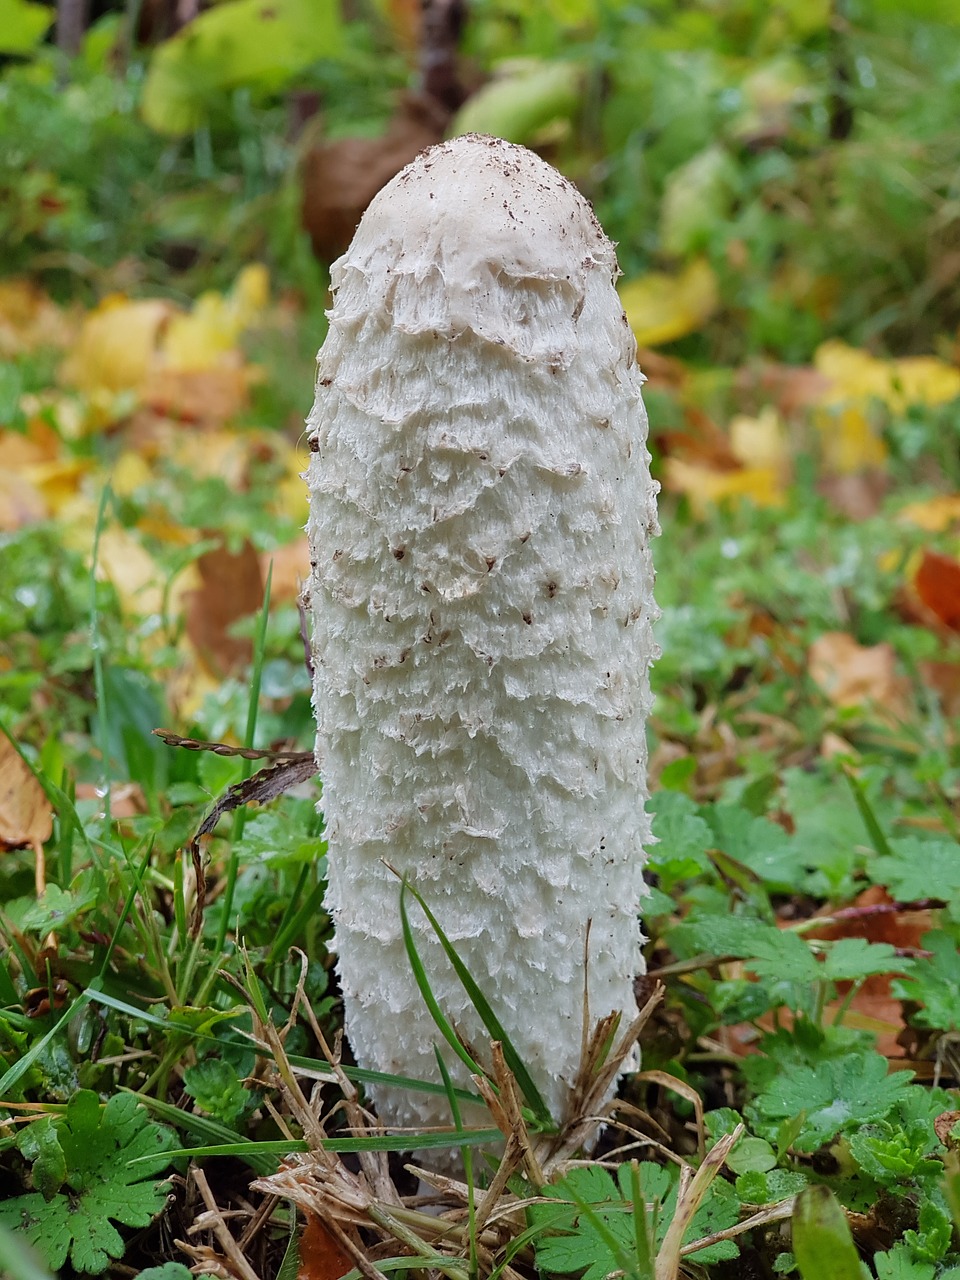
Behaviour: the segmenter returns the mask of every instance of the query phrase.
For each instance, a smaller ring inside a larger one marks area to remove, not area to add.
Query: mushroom
[[[402,939],[397,872],[415,885],[487,997],[558,1122],[565,1117],[580,1056],[585,977],[591,1018],[635,1010],[633,981],[642,970],[639,912],[648,821],[645,736],[655,610],[649,538],[658,531],[635,342],[616,295],[617,257],[586,200],[557,171],[525,148],[470,134],[425,150],[372,201],[347,252],[332,266],[333,302],[309,421],[314,699],[329,851],[329,892],[348,1037],[361,1067],[435,1081],[435,1045],[441,1038],[416,985]],[[462,1035],[482,1053],[483,1027],[429,924],[412,908],[417,945],[439,1004]],[[372,1090],[382,1121],[401,1125],[449,1124],[445,1098],[378,1086]]]

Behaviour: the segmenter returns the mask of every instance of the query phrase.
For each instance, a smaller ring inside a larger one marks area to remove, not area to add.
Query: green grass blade
[[[297,1217],[295,1208],[291,1205],[289,1235],[285,1251],[276,1275],[276,1280],[298,1280],[300,1269],[300,1235],[297,1225]]]
[[[444,1085],[403,1076],[345,1065],[339,1067],[353,1083],[383,1085],[404,1090],[435,1095],[448,1096]],[[329,1064],[324,1061],[299,1055],[288,1055],[288,1060],[294,1068],[329,1074],[332,1082],[334,1077],[330,1071]],[[459,1101],[483,1105],[482,1100],[478,1094],[466,1089],[455,1087],[454,1091]]]
[[[301,880],[297,885],[267,958],[267,964],[274,963],[283,957],[292,941],[299,935],[306,922],[319,911],[324,897],[325,887],[322,883],[316,884],[298,908],[297,901],[301,886],[310,870],[309,866],[304,866]]]
[[[401,886],[400,909],[404,943],[411,968],[420,993],[437,1027],[458,1058],[466,1065],[471,1074],[486,1075],[482,1067],[474,1060],[461,1043],[433,993],[415,942],[406,907],[405,896],[408,886],[405,880]]]
[[[435,1271],[453,1280],[466,1280],[465,1264],[460,1260],[438,1256],[430,1260],[429,1268],[431,1273]],[[408,1255],[382,1260],[378,1259],[376,1263],[377,1271],[387,1274],[396,1272],[418,1274],[415,1264],[417,1260]],[[341,1280],[368,1280],[367,1274],[355,1269],[345,1275]]]
[[[237,1155],[260,1176],[267,1176],[275,1172],[279,1162],[275,1155],[261,1153],[256,1142],[246,1139],[228,1126],[214,1119],[185,1111],[163,1100],[146,1095],[138,1095],[141,1103],[159,1120],[208,1144],[235,1146]]]
[[[98,974],[102,980],[107,972],[121,932],[132,909],[138,892],[143,893],[143,874],[149,864],[153,849],[153,839],[149,843],[139,868],[135,867],[128,858],[128,865],[133,877],[133,883],[126,896],[122,910],[107,947],[105,955]]]
[[[880,826],[862,783],[849,768],[844,768],[843,772],[850,788],[857,808],[867,830],[872,846],[878,855],[890,857],[896,856]]]
[[[829,1188],[823,1185],[810,1185],[798,1195],[792,1223],[793,1250],[802,1280],[865,1280],[868,1274],[861,1264],[843,1209]]]
[[[174,901],[175,923],[178,942],[181,947],[188,941],[184,883],[184,853],[176,855],[173,868],[174,874]]]
[[[404,921],[404,937],[406,941],[409,932],[412,939],[404,907],[404,894],[408,890],[421,907],[491,1038],[501,1043],[506,1063],[516,1078],[519,1087],[527,1103],[538,1119],[548,1125],[553,1125],[554,1121],[547,1106],[522,1060],[486,998],[465,966],[422,896],[408,881],[404,880],[401,890],[401,910]]]
[[[97,737],[101,755],[102,774],[101,774],[104,815],[108,824],[111,819],[111,800],[110,787],[111,773],[109,749],[109,720],[106,694],[99,609],[97,599],[97,574],[101,538],[105,527],[107,507],[112,497],[112,487],[107,482],[102,490],[96,518],[90,575],[91,590],[90,613],[90,632],[97,719]]]
[[[92,1001],[167,1032],[180,1033],[197,1041],[209,1042],[222,1049],[250,1050],[252,1042],[248,1040],[223,1038],[199,1031],[187,1024],[153,1013],[150,1009],[137,1007],[102,990],[92,988],[83,994]],[[349,1066],[341,1066],[344,1073],[352,1082],[360,1084],[378,1084],[416,1092],[445,1096],[447,1092],[443,1085],[402,1076]],[[330,1080],[334,1079],[327,1061],[301,1055],[288,1055],[288,1060],[295,1069],[330,1075]],[[460,1101],[482,1105],[479,1095],[465,1089],[456,1088],[455,1093]],[[243,1006],[237,1005],[235,1012],[238,1017],[248,1012]]]
[[[35,1253],[23,1242],[19,1240],[6,1227],[0,1226],[0,1274],[7,1280],[53,1280],[51,1273],[45,1268]]]
[[[32,1045],[0,1078],[0,1100],[6,1099],[8,1093],[20,1080],[63,1028],[83,1006],[87,1004],[93,996],[94,987],[100,980],[95,978],[89,988],[78,996],[77,1000],[67,1006],[52,1028]]]
[[[399,1152],[470,1147],[488,1145],[503,1138],[498,1128],[426,1133],[386,1134],[364,1137],[332,1138],[323,1142],[323,1150],[335,1153],[380,1152]],[[247,1141],[222,1143],[178,1149],[165,1153],[172,1160],[179,1157],[205,1158],[219,1156],[240,1156],[245,1160],[258,1155],[274,1155],[282,1157],[292,1152],[305,1152],[310,1149],[307,1141],[286,1139],[257,1142]],[[157,1158],[153,1155],[134,1158],[126,1163],[129,1168]]]

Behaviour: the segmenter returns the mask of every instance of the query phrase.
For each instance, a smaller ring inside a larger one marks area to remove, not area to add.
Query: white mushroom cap
[[[531,151],[494,138],[472,133],[425,150],[376,196],[365,214],[348,251],[332,266],[331,279],[338,293],[337,316],[362,303],[352,286],[358,273],[367,289],[382,287],[389,299],[398,276],[419,291],[438,275],[443,282],[444,305],[416,319],[449,336],[467,327],[493,341],[511,341],[517,321],[525,324],[529,317],[512,315],[509,305],[504,309],[504,288],[518,281],[555,282],[560,296],[575,300],[583,295],[586,272],[598,271],[613,281],[619,273],[614,248],[603,232],[588,202],[567,179]]]

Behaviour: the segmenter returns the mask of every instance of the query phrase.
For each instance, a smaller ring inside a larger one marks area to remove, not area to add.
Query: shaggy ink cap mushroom
[[[642,971],[639,918],[647,819],[645,730],[655,615],[649,539],[658,530],[635,345],[614,288],[616,258],[589,205],[571,184],[532,152],[474,134],[426,150],[376,197],[331,275],[334,296],[309,425],[314,695],[329,850],[329,909],[334,918],[348,1037],[361,1067],[435,1080],[438,1032],[418,992],[402,942],[395,868],[417,886],[494,1008],[558,1120],[564,1117],[580,1055],[586,924],[591,926],[587,975],[591,1018],[634,1009],[633,978]],[[427,923],[410,907],[418,945],[440,1006],[482,1057],[485,1031]],[[375,1088],[380,1118],[395,1124],[448,1124],[447,1102],[435,1096]]]

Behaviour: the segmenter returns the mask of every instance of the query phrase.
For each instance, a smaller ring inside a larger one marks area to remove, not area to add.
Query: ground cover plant
[[[71,63],[43,42],[44,10],[11,0],[0,23],[0,239],[0,1269],[13,1275],[342,1275],[815,1277],[946,1280],[959,1275],[960,795],[960,363],[957,324],[957,30],[951,4],[508,4],[475,0],[462,35],[463,123],[537,147],[593,199],[625,269],[620,294],[641,349],[663,534],[655,546],[662,655],[653,672],[647,968],[633,1026],[602,1024],[584,1046],[577,1123],[556,1135],[535,1106],[513,1047],[476,1044],[482,1125],[463,1090],[441,1087],[454,1133],[383,1134],[363,1107],[365,1080],[338,1039],[342,1018],[324,903],[326,849],[311,756],[313,722],[297,591],[307,571],[304,419],[325,324],[326,278],[301,213],[299,103],[318,95],[323,115],[307,128],[361,150],[393,126],[394,95],[415,81],[417,30],[411,6],[323,7],[322,48],[268,43],[242,0],[212,10],[231,22],[239,65],[204,62],[204,40],[138,45],[119,12],[98,19]],[[423,1173],[447,1211],[431,1215],[404,1165],[451,1141],[464,1152],[457,1177]],[[638,1037],[642,1055],[601,1132],[591,1117]],[[490,1039],[499,1040],[495,991],[478,991],[462,976]],[[397,885],[397,917],[430,907]],[[277,4],[288,34],[301,32],[296,4]]]

